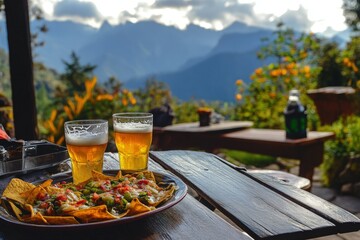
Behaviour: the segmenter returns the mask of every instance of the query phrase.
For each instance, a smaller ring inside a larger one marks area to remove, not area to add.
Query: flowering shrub
[[[133,93],[125,89],[117,89],[110,93],[103,88],[95,89],[97,80],[95,77],[90,80],[85,80],[85,93],[74,92],[73,97],[68,97],[66,102],[64,105],[60,105],[56,108],[52,110],[49,119],[41,120],[39,122],[42,135],[49,141],[58,144],[64,144],[64,131],[63,126],[65,121],[80,119],[94,119],[98,118],[111,120],[113,112],[128,111],[132,107],[136,105],[136,100],[133,95]]]
[[[360,117],[352,116],[351,117],[340,119],[332,124],[331,126],[325,126],[320,130],[327,131],[333,131],[336,135],[336,139],[325,142],[325,155],[323,164],[321,165],[322,173],[322,177],[326,185],[338,188],[340,188],[342,184],[350,182],[360,181]]]
[[[310,122],[314,119],[316,122],[315,109],[311,101],[306,95],[306,90],[316,88],[317,78],[320,68],[315,64],[316,54],[319,48],[319,40],[314,34],[302,34],[298,36],[290,29],[283,29],[283,25],[279,24],[278,29],[275,33],[277,38],[262,49],[257,56],[260,58],[274,58],[276,62],[256,69],[250,77],[251,82],[248,86],[240,79],[236,81],[238,91],[236,98],[239,104],[237,110],[237,117],[240,119],[253,121],[256,127],[284,128],[283,111],[286,106],[289,91],[294,88],[299,90],[302,103],[307,106]]]

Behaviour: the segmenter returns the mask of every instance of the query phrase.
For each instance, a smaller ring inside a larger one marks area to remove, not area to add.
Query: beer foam
[[[140,123],[135,123],[129,122],[131,123],[115,123],[114,125],[114,129],[116,132],[120,132],[137,133],[143,133],[152,132],[152,125]]]
[[[104,144],[108,142],[108,137],[107,133],[93,134],[89,133],[83,134],[85,133],[80,133],[78,134],[66,134],[65,136],[66,142],[67,144],[76,145],[97,145]]]

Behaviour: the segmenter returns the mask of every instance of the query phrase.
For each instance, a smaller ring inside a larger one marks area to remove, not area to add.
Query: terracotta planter
[[[348,116],[353,114],[355,109],[354,96],[355,98],[355,90],[350,87],[327,87],[319,89],[309,90],[306,94],[313,100],[318,112],[320,119],[322,125],[331,124],[342,116]]]

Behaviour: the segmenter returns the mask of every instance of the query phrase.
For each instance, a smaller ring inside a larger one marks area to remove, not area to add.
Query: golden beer
[[[69,129],[70,127],[65,124],[65,136],[67,148],[71,159],[73,180],[74,183],[77,184],[85,181],[92,177],[92,169],[102,173],[103,165],[103,159],[108,140],[107,121],[106,124],[106,130],[100,130],[101,132],[92,133],[91,127],[84,127],[82,131],[72,125],[73,129],[72,133]],[[99,132],[99,128],[93,127]],[[104,126],[101,128],[105,128]]]
[[[119,114],[114,114],[114,129],[115,141],[119,155],[120,169],[123,171],[140,171],[148,169],[148,156],[152,140],[152,114],[143,114],[139,113],[142,117],[138,118],[132,114],[128,117],[125,113],[124,116],[118,116]],[[121,117],[121,120],[117,119]]]

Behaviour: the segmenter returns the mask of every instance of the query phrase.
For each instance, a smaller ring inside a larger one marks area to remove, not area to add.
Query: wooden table
[[[282,130],[258,129],[251,129],[253,128],[224,134],[218,139],[217,144],[218,148],[225,148],[241,150],[256,153],[274,156],[275,157],[282,157],[300,160],[299,176],[304,177],[312,181],[315,167],[322,163],[324,152],[324,143],[325,141],[334,137],[334,133],[330,132],[308,132],[307,138],[292,140],[285,138],[285,132]]]
[[[324,142],[334,137],[334,133],[328,132],[308,132],[308,137],[303,139],[291,140],[285,138],[285,133],[283,130],[263,129],[257,129],[249,128],[252,122],[238,122],[239,125],[244,124],[241,130],[234,128],[226,128],[226,122],[215,125],[208,127],[198,127],[197,123],[187,124],[179,124],[167,127],[154,131],[154,141],[155,149],[160,150],[195,149],[201,149],[212,153],[216,149],[223,148],[240,150],[255,153],[300,160],[300,165],[299,176],[304,177],[312,181],[314,170],[323,160],[324,150]]]
[[[287,184],[279,180],[262,175],[262,178],[248,173],[242,169],[230,164],[225,164],[223,160],[212,154],[202,152],[186,151],[163,151],[151,153],[151,158],[178,176],[204,199],[219,210],[255,239],[304,239],[344,232],[356,231],[360,230],[360,219],[348,212],[308,192]]]
[[[84,230],[72,231],[63,228],[48,230],[31,227],[27,229],[0,224],[0,239],[7,239],[245,239],[251,239],[249,235],[255,239],[304,239],[338,233],[356,231],[360,229],[360,220],[348,212],[332,204],[309,193],[272,178],[268,179],[260,179],[235,166],[224,164],[223,160],[212,154],[202,152],[186,151],[160,151],[151,153],[149,164],[149,168],[158,172],[169,171],[181,178],[186,184],[196,190],[197,194],[232,220],[234,225],[230,224],[196,200],[189,194],[178,204],[164,211],[137,221],[103,228],[93,228]],[[30,181],[48,178],[49,174],[56,172],[53,168],[29,174],[18,176]],[[119,166],[117,158],[114,154],[106,153],[104,169],[115,169]],[[3,178],[0,185],[2,186],[11,178]],[[246,233],[241,232],[238,227],[242,228]]]
[[[211,152],[214,148],[213,143],[209,140],[215,138],[225,133],[233,132],[251,127],[254,123],[247,121],[224,121],[217,124],[212,124],[209,126],[200,127],[198,122],[176,124],[161,128],[154,128],[153,140],[153,144],[154,148],[159,149],[165,150],[174,149],[195,148],[199,148]]]

